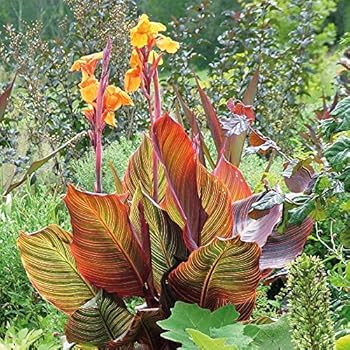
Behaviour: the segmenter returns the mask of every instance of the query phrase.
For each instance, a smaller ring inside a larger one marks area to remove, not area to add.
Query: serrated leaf
[[[239,350],[237,349],[239,348],[234,345],[226,345],[226,340],[225,338],[219,339],[215,339],[195,329],[194,329],[188,328],[190,329],[186,329],[186,331],[189,335],[191,338],[193,342],[197,347],[198,350]]]
[[[32,284],[37,289],[41,296],[67,314],[71,314],[87,301],[95,295],[95,290],[79,273],[73,256],[70,249],[70,245],[72,242],[72,235],[55,224],[31,234],[21,232],[17,242],[21,255],[23,265]]]
[[[259,328],[259,331],[256,335],[253,343],[252,344],[253,346],[257,346],[259,350],[293,350],[294,348],[291,342],[288,319],[284,316],[274,323],[261,325],[253,325]]]
[[[210,328],[217,327],[221,327],[236,322],[239,315],[235,310],[233,306],[229,304],[222,307],[213,312],[207,309],[200,308],[197,304],[189,304],[178,301],[172,310],[171,316],[166,320],[157,323],[166,331],[161,336],[166,339],[182,344],[181,350],[197,350],[195,345],[188,336],[185,330],[189,328],[205,333],[203,334],[210,334]]]
[[[239,349],[244,349],[249,348],[249,345],[253,342],[253,338],[245,333],[246,325],[240,323],[236,323],[217,328],[212,328],[210,332],[210,336],[214,338],[221,338],[226,340],[225,344],[230,345],[237,345]]]
[[[106,345],[109,342],[117,338],[127,331],[133,319],[133,317],[127,310],[122,300],[115,295],[111,295],[101,290],[96,296],[71,315],[65,327],[65,332],[68,341],[83,344],[89,344],[101,347]]]

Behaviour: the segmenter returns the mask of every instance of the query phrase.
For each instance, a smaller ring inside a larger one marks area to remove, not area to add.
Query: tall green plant
[[[304,254],[293,263],[289,270],[288,285],[289,291],[288,308],[289,306],[288,314],[291,331],[292,342],[297,349],[304,350],[308,349],[319,350],[334,350],[335,340],[333,325],[330,310],[330,292],[327,285],[327,280],[321,260],[315,257],[310,257]]]

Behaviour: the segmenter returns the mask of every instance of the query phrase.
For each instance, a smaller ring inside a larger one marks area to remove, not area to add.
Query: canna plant
[[[131,157],[121,185],[117,179],[116,193],[102,194],[102,180],[97,170],[97,181],[101,180],[94,194],[69,184],[64,200],[71,219],[72,233],[53,224],[35,233],[20,232],[18,243],[23,263],[32,284],[42,296],[68,316],[65,333],[69,343],[87,344],[103,349],[133,349],[137,346],[146,349],[174,349],[177,345],[159,336],[162,331],[157,322],[168,317],[176,301],[198,304],[202,308],[214,310],[227,304],[233,304],[240,315],[238,320],[248,320],[254,307],[257,286],[273,269],[283,267],[301,253],[306,240],[312,228],[312,220],[307,218],[299,225],[286,225],[282,235],[275,229],[282,217],[283,195],[276,189],[267,188],[263,193],[253,194],[240,170],[226,159],[227,154],[232,155],[237,138],[241,155],[242,137],[234,138],[249,131],[254,120],[253,108],[240,103],[227,103],[232,115],[221,124],[204,91],[199,87],[199,91],[218,150],[218,159],[213,170],[207,170],[204,159],[205,145],[193,114],[186,109],[192,130],[192,140],[187,134],[184,128],[167,113],[162,111],[157,68],[162,59],[162,54],[155,51],[157,46],[162,52],[175,53],[180,44],[159,33],[167,29],[162,24],[150,21],[146,15],[142,15],[136,27],[131,30],[131,40],[133,51],[130,62],[131,66],[125,77],[125,90],[129,92],[141,88],[148,102],[151,125],[150,134],[145,134],[140,146]],[[74,68],[83,70],[82,90],[90,79],[93,99],[83,98],[91,105],[88,117],[97,159],[102,155],[97,152],[96,132],[100,138],[107,116],[103,117],[108,95],[106,79],[110,43],[103,52],[102,77],[100,84],[85,75],[91,63],[93,70],[102,55],[85,57]],[[127,298],[137,296],[143,298],[145,303],[132,312],[126,306]],[[272,144],[258,137],[259,145]],[[96,163],[96,168],[100,166],[100,158]]]

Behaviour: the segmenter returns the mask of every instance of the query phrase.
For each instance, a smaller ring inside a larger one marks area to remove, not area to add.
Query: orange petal
[[[139,70],[134,68],[131,68],[126,72],[124,80],[124,87],[125,91],[129,92],[133,92],[137,90],[141,85],[141,78],[139,72]]]
[[[115,127],[117,126],[115,117],[115,113],[110,111],[106,111],[103,116],[104,120],[105,123],[111,126]]]
[[[157,39],[156,44],[161,51],[165,51],[169,53],[174,53],[178,50],[180,46],[178,42],[173,40],[169,37],[167,37],[162,35]]]
[[[79,85],[82,98],[84,101],[91,104],[96,100],[98,91],[99,84],[97,80],[93,77],[90,77],[80,83]]]

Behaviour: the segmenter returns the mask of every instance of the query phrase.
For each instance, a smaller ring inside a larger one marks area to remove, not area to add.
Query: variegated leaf
[[[218,178],[225,184],[229,191],[233,202],[246,198],[252,195],[252,192],[243,175],[241,171],[236,167],[230,163],[225,159],[224,154],[220,158],[218,163],[213,173]]]
[[[98,287],[102,288],[111,293],[115,292],[122,296],[143,296],[144,284],[149,275],[150,268],[137,236],[133,231],[129,222],[127,207],[120,200],[118,195],[114,194],[108,195],[83,192],[69,185],[67,194],[64,200],[69,211],[73,230],[72,252],[76,260],[79,271],[86,279]]]
[[[22,261],[30,281],[40,294],[45,299],[67,314],[71,314],[87,301],[95,295],[95,291],[93,287],[87,283],[79,273],[73,256],[70,249],[70,245],[72,241],[72,235],[56,225],[50,225],[50,226],[32,234],[21,232],[17,242],[21,255]]]
[[[168,342],[160,337],[162,330],[156,323],[166,317],[160,308],[146,308],[138,311],[129,327],[127,331],[118,338],[108,344],[108,350],[116,350],[120,348],[118,347],[128,343],[136,342],[142,346],[142,349],[153,350],[171,350],[167,345]]]
[[[262,249],[262,255],[260,261],[260,266],[261,270],[277,268],[282,268],[295,259],[295,257],[301,254],[303,250],[306,241],[313,228],[313,220],[310,218],[306,218],[301,225],[292,225],[288,226],[285,232],[281,234],[274,230],[267,240]]]
[[[207,215],[207,219],[202,229],[200,237],[199,245],[205,245],[212,241],[216,237],[222,237],[227,238],[232,235],[233,225],[233,220],[231,204],[231,197],[225,185],[212,174],[207,171],[204,166],[197,162],[197,182],[198,192],[204,209]]]
[[[153,149],[151,140],[148,136],[144,135],[141,144],[136,151],[130,158],[127,169],[124,176],[123,182],[124,190],[129,193],[132,197],[136,191],[137,187],[141,185],[143,191],[152,197],[154,195],[153,164]],[[166,178],[165,178],[163,169],[160,165],[158,168],[158,200],[160,201],[164,198],[166,187]]]
[[[99,348],[103,348],[111,341],[117,338],[127,331],[133,320],[133,316],[127,310],[122,300],[115,295],[111,295],[100,290],[98,294],[75,312],[70,317],[65,327],[65,333],[68,341],[72,343],[87,344],[98,346]]]
[[[203,208],[197,191],[196,170],[197,164],[196,155],[191,142],[187,135],[181,126],[177,123],[167,114],[166,114],[154,123],[153,128],[153,143],[160,160],[163,163],[170,191],[166,194],[173,196],[172,200],[176,205],[175,209],[164,208],[169,212],[178,209],[187,227],[184,231],[188,234],[184,239],[189,250],[193,250],[197,248],[200,240],[200,233],[207,216]],[[172,202],[167,199],[166,203]]]
[[[174,266],[178,259],[185,259],[187,254],[186,248],[182,236],[182,231],[180,227],[170,219],[169,215],[156,204],[151,198],[144,196],[143,202],[144,206],[144,215],[149,227],[151,242],[151,249],[152,269],[154,281],[154,284],[158,292],[160,292],[161,286],[161,280],[164,274]]]
[[[202,307],[211,309],[215,309],[229,302],[235,305],[240,305],[249,302],[254,298],[257,286],[261,278],[261,274],[259,268],[259,262],[261,250],[256,243],[248,243],[240,241],[239,238],[224,239],[216,238],[210,243],[192,252],[187,261],[182,263],[174,270],[169,275],[168,281],[172,291],[178,300],[197,304]]]

